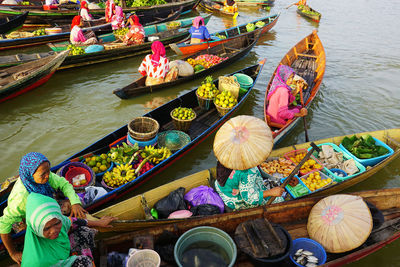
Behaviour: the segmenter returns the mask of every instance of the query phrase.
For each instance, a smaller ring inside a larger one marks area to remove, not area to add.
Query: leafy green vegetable
[[[354,135],[351,137],[344,137],[341,143],[345,148],[358,158],[362,159],[366,159],[378,157],[386,154],[390,151],[382,146],[376,145],[376,142],[373,137],[367,134],[362,136],[358,138]]]

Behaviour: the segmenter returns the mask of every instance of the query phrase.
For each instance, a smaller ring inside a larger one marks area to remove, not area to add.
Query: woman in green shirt
[[[25,220],[26,212],[26,203],[28,195],[32,192],[53,197],[54,190],[60,189],[66,197],[68,197],[71,203],[71,216],[75,217],[84,218],[86,217],[86,211],[82,208],[81,203],[72,186],[66,179],[50,172],[50,162],[43,154],[36,152],[30,152],[21,159],[21,163],[19,169],[19,178],[16,182],[8,198],[8,206],[4,209],[3,214],[0,218],[0,232],[1,238],[12,259],[19,264],[21,264],[22,252],[17,251],[12,240],[11,234],[12,224]]]

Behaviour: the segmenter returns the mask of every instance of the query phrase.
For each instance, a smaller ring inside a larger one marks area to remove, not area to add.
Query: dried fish
[[[305,250],[301,253],[307,256],[311,256],[314,254],[312,252]]]
[[[314,263],[308,263],[304,266],[309,267],[315,267],[318,265]]]
[[[318,263],[318,258],[314,256],[307,256],[307,261],[313,263]]]
[[[306,258],[303,256],[301,256],[297,258],[296,261],[298,263],[299,263],[304,259]]]
[[[300,256],[302,254],[303,250],[304,249],[298,249],[295,254],[295,256]]]

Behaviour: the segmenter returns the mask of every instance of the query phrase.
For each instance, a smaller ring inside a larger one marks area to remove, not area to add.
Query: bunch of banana
[[[144,159],[149,158],[147,159],[153,163],[157,164],[163,160],[171,156],[172,153],[168,148],[164,147],[157,149],[153,146],[147,146],[142,150],[141,155],[141,157]]]
[[[152,162],[156,164],[157,164],[167,158],[171,156],[172,152],[166,147],[161,147],[163,148],[157,149],[158,156],[159,155],[160,155],[159,157],[155,157],[151,159]]]
[[[103,177],[103,180],[106,184],[107,185],[111,187],[116,188],[126,183],[135,179],[136,175],[135,176],[135,171],[130,164],[122,164],[115,167],[110,171],[106,172]]]

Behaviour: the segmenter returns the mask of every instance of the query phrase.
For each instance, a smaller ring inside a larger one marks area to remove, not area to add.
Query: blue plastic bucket
[[[294,261],[293,257],[297,250],[302,249],[312,252],[314,256],[318,258],[318,266],[322,265],[326,262],[326,258],[327,258],[326,252],[322,245],[315,241],[311,239],[307,238],[300,238],[293,240],[293,244],[292,248],[290,252],[290,258],[295,265],[302,267],[304,266]]]
[[[151,145],[154,146],[157,144],[158,136],[158,134],[152,139],[148,141],[139,141],[132,138],[128,132],[127,137],[127,144],[131,146],[135,145],[136,142],[139,146],[139,147],[143,147]]]

